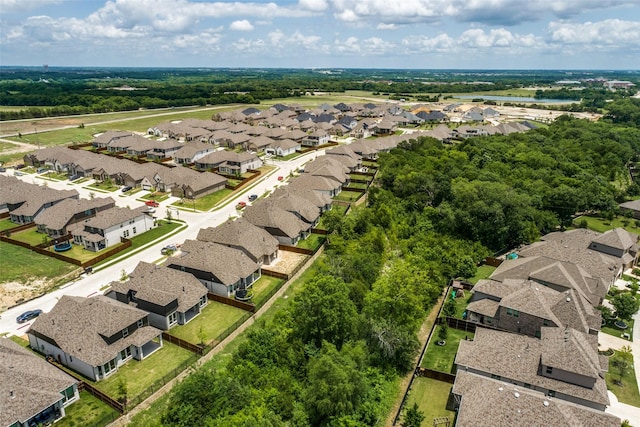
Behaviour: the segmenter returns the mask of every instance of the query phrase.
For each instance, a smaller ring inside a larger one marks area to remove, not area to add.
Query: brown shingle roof
[[[147,316],[146,312],[101,295],[90,298],[63,295],[51,311],[38,317],[31,327],[30,331],[50,338],[65,352],[93,366],[102,365],[115,357],[118,352],[133,344],[145,343],[156,336],[160,335],[161,331],[149,326],[145,326],[130,333],[127,337],[109,345],[103,337],[110,337]]]
[[[246,253],[252,260],[257,262],[265,256],[269,256],[276,252],[278,248],[278,241],[273,236],[263,229],[249,222],[246,218],[240,217],[235,220],[229,219],[224,223],[214,228],[201,228],[196,240],[213,242],[239,249]]]
[[[61,392],[78,382],[74,378],[48,363],[40,357],[3,336],[0,340],[0,426],[10,426],[17,422],[24,422],[35,415],[62,399]]]

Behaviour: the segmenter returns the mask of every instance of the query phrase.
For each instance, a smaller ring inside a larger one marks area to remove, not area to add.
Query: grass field
[[[168,342],[164,340],[162,348],[141,361],[133,359],[129,360],[126,364],[120,367],[116,373],[103,380],[96,382],[92,382],[93,385],[113,398],[119,398],[118,387],[122,378],[126,381],[129,400],[140,394],[153,383],[165,376],[172,374],[174,370],[190,359],[195,359],[195,355],[191,352]]]
[[[0,220],[0,231],[2,231],[17,227],[20,224],[13,223],[9,218],[5,218]]]
[[[0,268],[0,283],[13,282],[13,281],[25,284],[29,283],[35,279],[41,279],[52,280],[76,270],[77,266],[72,265],[56,259],[30,251],[29,249],[3,242],[0,242],[0,260],[11,260],[11,262],[3,262],[2,268]]]
[[[620,402],[635,406],[640,408],[640,395],[636,378],[636,374],[633,367],[633,355],[628,363],[629,363],[629,367],[622,378],[621,385],[617,385],[616,381],[620,380],[619,370],[614,366],[616,358],[619,357],[617,353],[609,359],[610,363],[609,372],[606,373],[606,378],[607,388],[613,392]]]
[[[17,232],[11,234],[11,238],[15,240],[30,244],[30,245],[35,246],[43,243],[49,240],[47,235],[42,233],[38,232],[36,226],[25,230]]]
[[[55,423],[56,427],[81,427],[90,426],[94,427],[107,425],[118,417],[119,413],[108,405],[85,390],[80,393],[80,399],[65,408],[65,417],[61,420]]]
[[[441,346],[435,344],[439,341],[438,332],[442,326],[437,325],[421,364],[422,367],[448,373],[452,373],[455,358],[460,341],[466,338],[473,339],[474,333],[460,330],[449,327],[445,345]]]
[[[588,229],[599,232],[604,232],[616,228],[621,227],[630,232],[636,234],[640,233],[640,227],[637,227],[634,219],[630,219],[622,216],[617,216],[611,221],[602,218],[589,216],[582,216],[574,219],[574,226],[578,226],[582,221],[586,221]]]
[[[477,269],[476,274],[472,277],[466,279],[471,283],[475,284],[480,280],[489,278],[490,275],[495,271],[496,267],[494,267],[484,264],[486,265],[479,266]]]
[[[356,192],[345,190],[343,190],[337,195],[333,197],[334,200],[343,201],[347,201],[352,202],[357,200],[365,193]]]
[[[200,198],[194,199],[182,199],[182,201],[178,201],[171,204],[174,206],[179,207],[186,210],[193,210],[194,208],[199,211],[207,211],[212,209],[219,203],[227,197],[233,193],[233,191],[225,188],[218,191]]]
[[[315,234],[311,233],[307,239],[302,240],[298,242],[297,247],[307,249],[314,251],[322,245],[326,239],[326,235]]]
[[[252,284],[253,296],[252,302],[258,306],[264,302],[267,295],[275,288],[281,285],[284,281],[283,279],[279,279],[271,276],[262,275],[261,278]]]
[[[452,384],[422,377],[417,377],[414,381],[406,403],[405,408],[411,407],[417,402],[419,410],[423,412],[425,418],[422,424],[424,426],[432,426],[434,418],[443,417],[448,417],[452,426],[455,416],[455,412],[447,410],[446,406],[449,395],[452,388]]]
[[[223,332],[241,318],[247,311],[218,302],[210,301],[198,316],[185,325],[178,325],[171,329],[170,334],[194,344],[199,344],[202,337],[207,344],[215,339]]]
[[[624,332],[629,333],[630,337],[629,341],[633,341],[633,337],[631,332],[634,326],[634,321],[633,319],[629,321],[625,320],[624,322],[628,325],[627,329],[623,330],[619,328],[617,328],[614,324],[617,319],[607,320],[606,325],[601,327],[601,332],[620,338]]]

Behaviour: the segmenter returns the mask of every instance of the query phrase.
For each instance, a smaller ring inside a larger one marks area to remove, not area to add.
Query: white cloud
[[[317,12],[322,12],[328,8],[328,2],[325,0],[299,0],[298,5],[303,9],[312,11]]]
[[[240,20],[232,22],[229,27],[230,30],[239,31],[251,31],[255,28],[254,27],[249,21],[245,19],[246,20]]]
[[[630,5],[637,5],[637,0],[528,0],[408,0],[400,1],[378,0],[332,0],[333,15],[338,19],[347,22],[369,21],[401,24],[405,23],[434,22],[447,17],[466,22],[478,22],[494,25],[513,25],[523,22],[537,21],[550,14],[560,18],[566,18],[578,15],[587,11]]]
[[[58,4],[62,2],[62,0],[0,0],[0,9],[4,14],[8,13],[17,12],[23,12],[33,10],[41,7],[50,5],[54,4]]]
[[[376,29],[381,30],[395,30],[397,27],[397,25],[392,23],[393,24],[379,23],[376,27]]]
[[[587,48],[624,47],[636,50],[640,49],[640,22],[615,19],[609,19],[604,21],[580,23],[564,22],[550,22],[549,29],[550,40],[555,43],[573,45],[582,45]]]

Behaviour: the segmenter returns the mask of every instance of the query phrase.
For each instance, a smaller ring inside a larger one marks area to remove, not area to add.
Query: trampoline
[[[54,251],[58,252],[62,252],[70,250],[72,247],[71,243],[69,241],[65,241],[67,242],[57,243],[54,246]]]

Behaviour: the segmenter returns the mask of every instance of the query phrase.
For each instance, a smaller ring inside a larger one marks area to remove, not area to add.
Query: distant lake
[[[552,99],[538,99],[531,97],[500,96],[488,95],[456,95],[455,98],[464,99],[481,99],[495,101],[532,103],[578,103],[581,101],[574,100]]]

